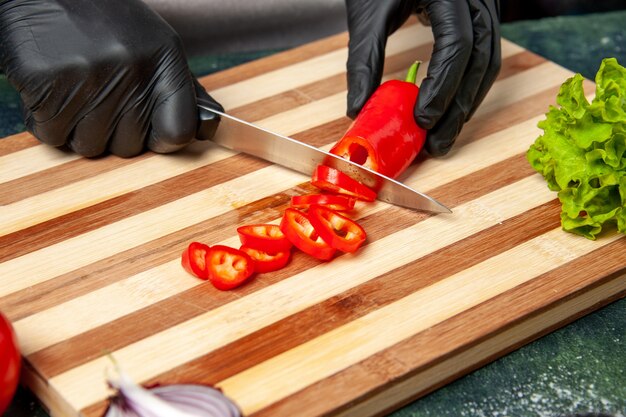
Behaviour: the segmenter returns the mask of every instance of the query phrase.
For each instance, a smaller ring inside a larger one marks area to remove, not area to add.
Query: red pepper
[[[323,190],[346,195],[351,196],[359,200],[368,201],[374,201],[376,198],[376,192],[340,171],[334,168],[323,165],[318,165],[313,174],[311,182],[314,186]]]
[[[242,245],[269,253],[274,253],[288,251],[292,245],[291,243],[280,229],[279,225],[273,224],[251,224],[253,225],[240,226],[237,230]]]
[[[0,311],[0,415],[2,415],[8,407],[12,400],[19,383],[21,367],[22,367],[21,360],[20,351],[17,338],[12,325],[8,318]]]
[[[204,280],[208,279],[208,274],[206,264],[206,255],[209,250],[209,246],[199,242],[193,242],[189,244],[187,249],[182,253],[181,262],[183,267],[188,273]]]
[[[286,266],[290,259],[291,252],[290,250],[274,253],[269,253],[243,245],[239,249],[248,254],[253,259],[255,272],[260,273],[265,273],[275,271],[281,269]]]
[[[304,213],[296,209],[291,208],[287,208],[281,221],[280,227],[283,232],[296,247],[304,252],[321,260],[331,260],[336,250],[326,243],[317,233]]]
[[[237,249],[222,245],[215,245],[210,248],[206,256],[206,263],[209,281],[219,290],[227,290],[232,289],[244,283],[254,272],[254,262],[250,256],[246,253]]]
[[[354,221],[326,207],[313,205],[309,208],[308,218],[311,224],[322,239],[335,249],[345,252],[355,252],[362,244],[366,238],[366,234],[363,228]]]
[[[397,178],[411,163],[423,147],[426,137],[426,131],[417,125],[414,116],[414,109],[420,89],[415,83],[419,62],[416,62],[409,70],[405,81],[397,80],[391,80],[384,83],[372,94],[346,133],[334,146],[330,152],[392,178]]]
[[[305,209],[314,204],[324,206],[339,211],[348,211],[353,209],[355,204],[355,198],[346,196],[325,194],[310,194],[308,195],[292,196],[291,200],[291,204],[293,208]]]

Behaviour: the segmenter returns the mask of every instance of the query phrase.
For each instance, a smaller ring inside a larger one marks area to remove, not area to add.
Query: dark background
[[[510,22],[520,20],[537,19],[547,17],[614,11],[615,10],[626,9],[626,0],[501,0],[501,22]]]

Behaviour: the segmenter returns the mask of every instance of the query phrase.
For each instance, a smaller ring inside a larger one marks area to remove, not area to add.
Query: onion
[[[105,417],[240,417],[241,413],[237,406],[220,391],[209,386],[188,384],[181,384],[163,385],[147,389],[136,384],[126,375],[118,369],[119,378],[115,379],[109,378],[109,385],[118,392],[111,398]]]

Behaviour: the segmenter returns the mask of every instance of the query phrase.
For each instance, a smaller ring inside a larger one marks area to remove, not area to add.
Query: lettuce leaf
[[[582,75],[578,74],[563,82],[556,100],[558,106],[550,106],[545,119],[539,122],[538,127],[544,131],[528,149],[527,158],[531,166],[545,178],[550,189],[557,192],[562,206],[561,223],[564,230],[593,239],[607,227],[616,227],[619,232],[626,233],[626,69],[620,65],[614,57],[603,60],[596,76],[596,94],[591,103],[585,98]]]

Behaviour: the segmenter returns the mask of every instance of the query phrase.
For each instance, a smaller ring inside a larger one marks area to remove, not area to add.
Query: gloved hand
[[[169,25],[140,0],[9,0],[0,2],[0,67],[4,69],[8,80],[18,91],[22,100],[26,127],[41,141],[56,147],[65,145],[83,156],[94,157],[107,151],[125,157],[137,155],[147,148],[160,153],[173,152],[185,146],[195,137],[198,120],[196,95],[215,104],[217,109],[222,109],[195,80],[188,67],[180,39]],[[213,123],[219,123],[216,115]]]
[[[418,102],[415,108],[416,123],[428,131],[425,148],[433,156],[444,155],[450,150],[463,125],[472,115],[494,82],[499,71],[501,60],[498,0],[346,0],[349,32],[348,85],[348,116],[355,117],[369,97],[381,82],[383,69],[384,54],[387,38],[405,22],[412,13],[424,13],[430,21],[434,37],[434,46],[426,77],[421,84]]]

